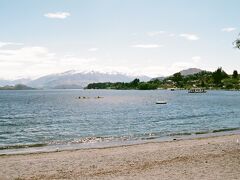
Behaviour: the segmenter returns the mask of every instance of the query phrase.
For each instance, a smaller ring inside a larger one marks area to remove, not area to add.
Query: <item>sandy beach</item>
[[[214,137],[202,138],[187,140],[180,140],[168,142],[151,143],[107,148],[93,149],[87,149],[68,151],[19,155],[6,155],[0,157],[0,179],[89,179],[210,179],[214,180],[219,179],[240,179],[240,134],[229,135]]]

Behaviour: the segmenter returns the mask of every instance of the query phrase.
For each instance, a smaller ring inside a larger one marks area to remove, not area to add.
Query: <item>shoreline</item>
[[[78,179],[76,178],[88,179],[160,179],[235,179],[239,178],[240,173],[239,169],[240,159],[240,134],[234,134],[230,135],[223,135],[212,137],[205,137],[194,139],[186,139],[174,141],[158,142],[150,142],[142,144],[127,145],[112,147],[72,150],[68,150],[56,152],[49,152],[28,154],[8,155],[0,156],[0,179]]]
[[[121,140],[116,141],[112,141],[87,143],[65,144],[58,144],[54,145],[44,144],[40,144],[22,145],[23,147],[18,148],[6,149],[0,150],[0,157],[2,156],[15,155],[19,155],[23,154],[25,155],[29,154],[48,153],[54,152],[71,151],[86,149],[101,149],[115,147],[138,145],[150,143],[161,143],[174,141],[189,140],[199,139],[204,138],[208,138],[221,136],[236,135],[240,134],[240,129],[238,128],[228,128],[233,130],[230,130],[225,131],[219,130],[218,130],[210,132],[188,133],[181,133],[173,135],[166,136],[160,137],[149,137],[144,139],[130,140],[121,141]]]

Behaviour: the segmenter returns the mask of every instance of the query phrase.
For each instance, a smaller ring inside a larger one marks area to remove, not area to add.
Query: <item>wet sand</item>
[[[87,149],[67,151],[19,155],[10,155],[0,156],[0,179],[77,179],[163,179],[210,179],[214,180],[219,179],[229,180],[234,179],[240,179],[240,134],[229,135],[214,137],[203,138],[165,142],[158,142],[124,146],[93,149]]]

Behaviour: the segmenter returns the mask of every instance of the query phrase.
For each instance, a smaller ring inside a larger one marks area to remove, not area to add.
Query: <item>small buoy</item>
[[[156,101],[156,104],[167,104],[167,102],[165,101]]]

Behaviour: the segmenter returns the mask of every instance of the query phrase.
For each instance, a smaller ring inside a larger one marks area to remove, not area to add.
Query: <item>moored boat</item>
[[[192,88],[188,90],[188,93],[206,93],[206,90],[203,88]]]

